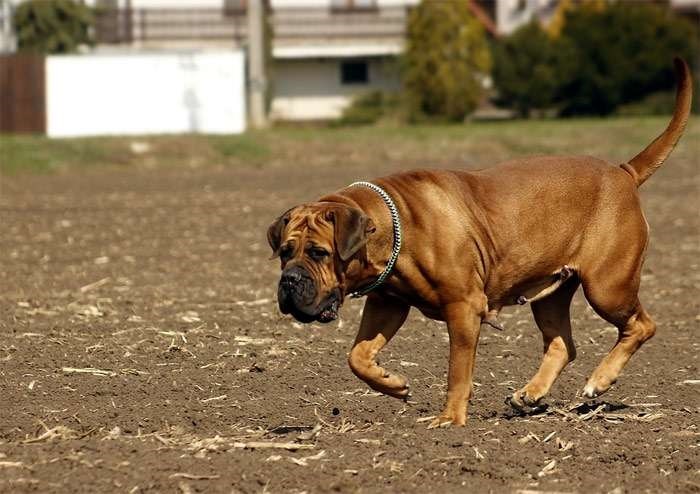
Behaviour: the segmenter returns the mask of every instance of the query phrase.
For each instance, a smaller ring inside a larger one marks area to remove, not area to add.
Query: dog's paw
[[[615,382],[615,380],[612,380],[605,377],[593,375],[589,380],[584,388],[581,395],[585,398],[592,399],[596,398],[608,391]]]
[[[410,386],[406,378],[400,375],[386,372],[383,375],[378,381],[370,384],[373,389],[389,396],[406,401],[411,398]]]
[[[513,409],[522,414],[528,415],[537,413],[545,408],[540,402],[541,402],[542,397],[536,398],[531,397],[528,392],[523,389],[515,392],[511,396],[506,398],[505,402],[510,405]]]
[[[466,423],[466,413],[455,413],[448,411],[444,411],[444,412],[432,420],[428,426],[427,429],[445,428],[453,425],[456,426],[464,426]]]
[[[587,384],[584,388],[582,392],[582,395],[584,398],[593,399],[599,396],[599,392],[597,391],[595,387]]]
[[[453,424],[452,420],[446,417],[439,416],[432,420],[427,427],[428,430],[432,429],[449,427]]]

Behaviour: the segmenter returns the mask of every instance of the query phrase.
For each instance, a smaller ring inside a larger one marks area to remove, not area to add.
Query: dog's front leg
[[[429,428],[442,427],[450,424],[462,426],[466,424],[467,412],[467,402],[470,396],[472,388],[472,381],[477,343],[479,335],[482,309],[479,305],[467,301],[447,305],[443,310],[448,329],[450,349],[449,353],[447,401],[444,411],[430,424]]]
[[[396,300],[384,298],[371,293],[367,298],[364,308],[360,328],[352,349],[349,355],[349,364],[354,374],[368,384],[372,389],[397,398],[406,399],[409,395],[409,387],[406,379],[402,376],[390,373],[377,364],[376,357],[379,351],[387,344],[404,322],[411,307]]]

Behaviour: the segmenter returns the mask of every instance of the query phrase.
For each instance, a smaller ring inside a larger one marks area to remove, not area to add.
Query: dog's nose
[[[317,292],[312,278],[308,272],[301,266],[294,266],[285,270],[281,275],[278,292],[278,298],[281,304],[285,306],[290,303],[297,307],[306,307],[313,303]]]
[[[284,273],[281,277],[280,284],[284,286],[290,286],[298,284],[302,280],[302,275],[300,271],[292,269]]]

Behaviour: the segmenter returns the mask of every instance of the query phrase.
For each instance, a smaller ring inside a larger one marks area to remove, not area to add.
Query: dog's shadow
[[[525,417],[532,417],[552,415],[557,415],[581,420],[585,420],[600,413],[609,413],[629,409],[628,405],[618,402],[611,402],[600,400],[592,400],[584,402],[580,402],[573,404],[564,404],[561,406],[556,406],[545,403],[526,409],[517,409],[510,405],[501,416],[507,420]],[[507,399],[505,403],[509,405],[509,401]]]

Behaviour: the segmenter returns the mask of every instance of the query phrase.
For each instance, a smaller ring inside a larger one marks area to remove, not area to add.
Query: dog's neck
[[[324,202],[337,202],[363,211],[374,223],[376,230],[369,235],[367,243],[350,259],[346,263],[343,273],[344,291],[347,294],[362,288],[375,281],[379,275],[383,272],[392,253],[393,239],[393,224],[388,208],[380,196],[372,190],[360,187],[353,187],[320,199]]]

